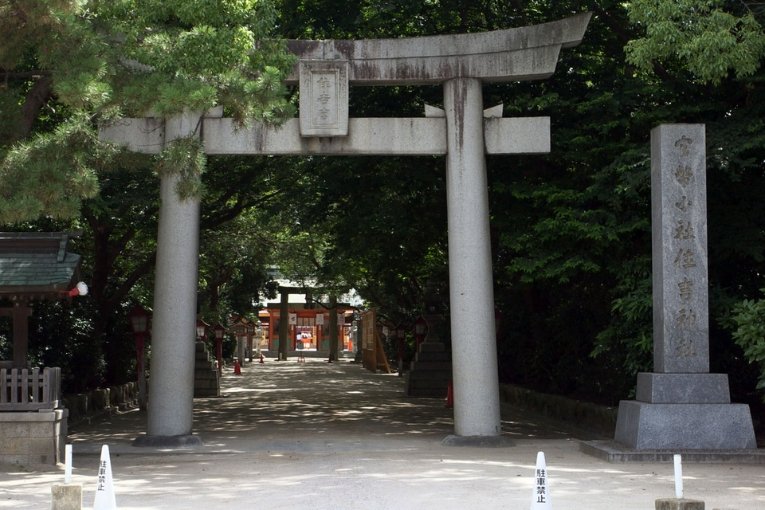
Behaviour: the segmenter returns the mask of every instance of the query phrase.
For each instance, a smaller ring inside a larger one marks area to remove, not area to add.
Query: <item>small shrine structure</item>
[[[87,286],[77,282],[81,258],[78,254],[67,252],[70,235],[65,233],[0,233],[0,316],[11,317],[13,345],[12,360],[0,361],[0,444],[4,445],[0,455],[0,463],[23,464],[55,464],[63,461],[67,424],[68,410],[62,407],[60,367],[30,368],[28,361],[28,322],[34,300],[63,299],[86,294]]]

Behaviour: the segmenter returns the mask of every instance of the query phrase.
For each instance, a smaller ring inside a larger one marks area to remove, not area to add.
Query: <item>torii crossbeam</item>
[[[549,118],[502,118],[495,108],[484,111],[481,83],[545,79],[554,73],[560,50],[580,44],[590,19],[588,12],[557,21],[533,26],[481,33],[394,39],[343,41],[289,41],[288,46],[300,61],[286,81],[300,85],[300,117],[275,128],[262,125],[236,130],[232,119],[222,118],[222,109],[167,118],[123,119],[101,129],[101,138],[143,153],[157,153],[178,137],[200,136],[207,154],[445,155],[447,160],[447,198],[455,434],[459,439],[497,440],[501,435],[485,154],[547,153],[550,149]],[[193,348],[196,302],[199,200],[180,200],[174,192],[177,177],[167,176],[162,178],[154,311],[153,365],[146,444],[187,444],[192,441]],[[425,118],[348,118],[348,85],[401,85],[442,84],[444,88],[444,110],[427,107]]]

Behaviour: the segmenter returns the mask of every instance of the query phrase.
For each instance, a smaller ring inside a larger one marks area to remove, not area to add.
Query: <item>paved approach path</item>
[[[84,508],[92,507],[101,444],[109,444],[118,508],[122,510],[216,510],[224,508],[335,510],[482,509],[529,509],[536,455],[541,450],[546,456],[553,508],[564,510],[653,510],[655,498],[674,497],[672,464],[610,464],[579,452],[578,439],[593,439],[570,424],[554,423],[515,409],[502,408],[503,429],[514,445],[502,448],[442,447],[441,439],[453,432],[451,414],[441,399],[413,399],[403,395],[404,379],[393,375],[371,373],[347,361],[331,364],[310,358],[307,363],[274,362],[246,365],[240,377],[227,370],[222,381],[224,397],[195,400],[195,431],[206,443],[198,449],[168,451],[130,446],[132,439],[145,430],[145,415],[137,411],[116,414],[73,429],[69,439],[74,445],[74,482],[83,484]],[[685,497],[705,500],[707,509],[765,510],[765,466],[685,464]],[[41,510],[50,508],[50,486],[63,481],[63,468],[0,466],[0,509]]]

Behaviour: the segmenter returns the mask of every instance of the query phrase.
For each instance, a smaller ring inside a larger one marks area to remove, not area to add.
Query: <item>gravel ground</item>
[[[579,452],[579,440],[597,438],[571,423],[554,422],[517,409],[503,408],[503,432],[512,445],[499,448],[442,446],[441,440],[453,432],[452,415],[442,399],[406,398],[403,377],[371,373],[348,361],[330,364],[310,357],[306,363],[272,361],[245,365],[240,377],[227,370],[222,381],[223,397],[195,399],[194,431],[205,443],[196,449],[172,450],[133,447],[130,442],[145,431],[146,414],[136,411],[114,414],[74,428],[68,437],[74,448],[73,482],[83,485],[84,508],[92,508],[101,445],[109,445],[118,508],[124,510],[204,509],[233,508],[336,510],[417,509],[530,509],[537,452],[545,452],[553,508],[573,510],[653,509],[655,500],[675,496],[672,464],[610,464]],[[705,501],[707,509],[765,510],[765,465],[687,464],[683,466],[685,497]],[[50,509],[52,484],[63,482],[63,466],[0,466],[0,509]]]

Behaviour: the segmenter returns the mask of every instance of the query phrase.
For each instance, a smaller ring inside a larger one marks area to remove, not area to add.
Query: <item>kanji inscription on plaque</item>
[[[302,137],[324,137],[347,136],[348,132],[348,61],[305,61],[300,63],[300,99],[299,103],[300,115],[300,132]]]

